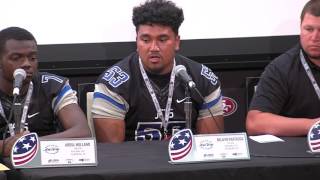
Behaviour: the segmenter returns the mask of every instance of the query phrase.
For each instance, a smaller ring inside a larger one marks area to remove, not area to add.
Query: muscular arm
[[[263,112],[256,110],[250,110],[248,113],[246,121],[246,126],[248,134],[252,135],[265,134],[272,134],[278,136],[299,136],[306,135],[308,132],[310,128],[315,122],[320,120],[320,118],[315,119],[299,118],[290,118],[277,115],[271,113]]]
[[[124,120],[114,119],[94,118],[94,124],[96,132],[96,137],[99,143],[100,142],[107,142],[116,143],[123,142],[125,139],[125,125]]]
[[[221,96],[221,90],[219,86],[217,89],[207,96],[205,98],[205,104],[204,108],[199,111],[199,116],[197,121],[196,126],[197,133],[202,134],[223,133],[224,131],[223,109],[222,99]]]
[[[96,136],[98,142],[104,142],[117,143],[125,141],[125,123],[124,119],[127,111],[128,105],[122,97],[116,93],[110,90],[103,84],[95,84],[95,94],[97,94],[93,101],[92,111],[92,115],[95,128]]]
[[[48,138],[69,138],[74,137],[72,138],[81,137],[89,137],[91,133],[85,116],[83,112],[78,105],[78,104],[73,103],[65,106],[58,112],[58,116],[65,130],[62,132],[45,136],[43,137]]]
[[[214,120],[212,117],[208,117],[201,119],[198,120],[196,125],[197,133],[202,134],[222,133],[223,133],[224,129],[224,125],[223,116],[221,115],[217,116],[214,116]]]

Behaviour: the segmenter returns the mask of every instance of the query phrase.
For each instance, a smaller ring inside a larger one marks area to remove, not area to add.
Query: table
[[[7,179],[6,176],[5,172],[1,171],[0,172],[0,180],[6,180]]]
[[[134,179],[138,180],[149,179],[155,180],[178,179],[189,180],[212,179],[239,179],[243,180],[250,179],[278,179],[282,178],[291,179],[311,179],[320,178],[320,157],[306,152],[308,149],[305,137],[292,138],[284,138],[285,142],[261,144],[254,142],[249,139],[249,147],[251,156],[251,160],[186,164],[173,165],[168,162],[169,158],[168,153],[168,141],[152,142],[127,142],[119,144],[98,143],[97,147],[98,153],[98,167],[75,167],[53,168],[24,169],[7,171],[7,180],[16,179],[42,180],[46,179],[55,180],[66,180],[70,179],[85,180],[93,179],[97,180],[104,179],[115,179],[119,180]]]

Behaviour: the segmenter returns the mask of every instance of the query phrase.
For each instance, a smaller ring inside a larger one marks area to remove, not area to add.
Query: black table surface
[[[320,157],[307,152],[308,148],[305,137],[283,138],[286,142],[279,142],[260,144],[249,139],[250,160],[229,161],[219,162],[205,162],[199,163],[174,165],[169,163],[168,146],[168,141],[152,142],[127,142],[119,144],[97,143],[98,159],[98,165],[95,167],[72,167],[50,168],[21,169],[6,171],[8,180],[14,179],[45,180],[43,179],[58,180],[62,180],[75,179],[80,180],[99,179],[115,179],[119,180],[126,179],[135,179],[139,180],[144,179],[160,180],[167,179],[181,179],[185,180],[214,179],[278,179],[282,178],[299,179],[303,179],[320,178]]]
[[[7,180],[6,175],[4,171],[0,171],[0,180],[6,180],[6,178]]]

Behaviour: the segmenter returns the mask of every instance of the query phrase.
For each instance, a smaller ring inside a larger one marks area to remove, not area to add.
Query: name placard
[[[170,163],[174,164],[183,163],[194,163],[206,161],[213,161],[211,162],[220,161],[245,160],[249,160],[250,156],[247,139],[246,133],[229,133],[213,134],[209,134],[193,135],[190,129],[185,129],[176,133],[170,140],[169,145],[169,149]]]
[[[96,165],[97,160],[96,153],[96,145],[93,139],[74,139],[70,140],[50,140],[40,141],[41,163],[41,165],[46,166],[74,165],[77,166],[92,165]]]
[[[30,168],[53,167],[80,166],[97,166],[97,159],[96,142],[95,138],[81,138],[59,139],[39,139],[36,133],[29,133],[19,138],[15,143],[12,149],[11,156],[11,160],[13,167],[18,168]]]
[[[249,152],[246,133],[228,133],[224,134],[217,134],[199,135],[195,135],[195,144],[196,152],[194,155],[196,160],[201,161],[219,161],[224,160],[222,161],[235,160],[241,160],[250,159],[250,154]]]

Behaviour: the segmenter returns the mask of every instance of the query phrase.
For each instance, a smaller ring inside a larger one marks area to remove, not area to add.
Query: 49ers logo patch
[[[228,116],[231,115],[236,112],[238,106],[236,101],[233,99],[229,97],[223,96],[222,100],[223,106],[224,116]]]

